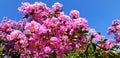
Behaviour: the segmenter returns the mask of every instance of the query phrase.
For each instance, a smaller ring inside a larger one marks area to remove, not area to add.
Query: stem
[[[106,49],[96,44],[96,46],[100,48],[101,49],[106,50]]]
[[[91,36],[90,37],[88,41],[88,44],[85,51],[86,58],[88,58],[88,49],[91,43],[92,43],[92,39],[95,37]]]
[[[90,45],[89,43],[86,48],[85,53],[86,57],[88,58],[88,49]]]

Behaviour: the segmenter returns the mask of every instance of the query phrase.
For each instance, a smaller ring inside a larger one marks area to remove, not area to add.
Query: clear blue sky
[[[18,12],[17,8],[21,6],[21,2],[27,2],[34,3],[36,1],[41,2],[39,1],[46,3],[50,8],[55,2],[59,2],[63,4],[64,5],[63,7],[63,11],[67,14],[69,14],[70,10],[74,9],[79,10],[81,14],[79,15],[82,17],[86,18],[89,22],[89,27],[95,28],[97,31],[101,32],[101,34],[106,36],[107,38],[111,38],[111,36],[109,36],[106,34],[108,26],[112,25],[111,24],[111,21],[114,19],[120,19],[120,0],[0,0],[0,20],[2,20],[2,17],[6,16],[11,19],[17,20],[17,21],[21,19],[23,14],[19,12]]]

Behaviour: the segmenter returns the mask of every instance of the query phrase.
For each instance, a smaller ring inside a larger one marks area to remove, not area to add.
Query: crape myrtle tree
[[[118,51],[120,46],[119,41],[120,43],[120,20],[115,20],[113,21],[111,26],[108,29],[108,34],[114,34],[114,39],[108,39],[101,35],[100,36],[100,32],[95,31],[95,29],[88,27],[88,21],[84,18],[80,17],[80,12],[77,10],[71,10],[69,15],[64,14],[63,10],[62,12],[62,7],[63,5],[58,2],[57,2],[50,8],[44,3],[40,2],[36,2],[33,4],[31,4],[27,2],[23,3],[22,2],[22,6],[18,8],[19,12],[25,13],[24,14],[23,19],[18,22],[11,20],[6,17],[3,18],[2,23],[0,23],[0,58],[119,58],[120,56],[120,52]]]

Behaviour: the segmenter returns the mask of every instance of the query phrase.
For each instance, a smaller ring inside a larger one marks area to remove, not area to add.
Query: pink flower
[[[119,47],[120,47],[120,43],[117,43],[116,46]]]
[[[14,46],[14,49],[19,50],[20,48],[20,46],[17,41]]]
[[[57,18],[53,17],[52,17],[50,22],[52,22],[50,23],[56,26],[59,24],[59,20]]]
[[[46,7],[46,4],[41,2],[36,2],[30,6],[33,6],[30,8],[37,10],[39,11],[35,11],[36,13],[40,11],[41,9]]]
[[[14,27],[17,23],[17,22],[13,20],[9,20],[8,19],[7,24],[9,24],[9,27]]]
[[[116,31],[116,29],[112,26],[111,25],[108,29],[108,34],[112,34],[111,33]]]
[[[26,23],[26,19],[22,19],[24,20],[20,20],[17,24],[17,28],[20,30],[23,30]]]
[[[44,52],[47,53],[51,53],[52,51],[50,47],[49,46],[45,46],[47,47],[44,47]]]
[[[107,49],[111,49],[113,47],[113,43],[114,41],[110,39],[108,39],[103,46],[103,48]]]
[[[115,27],[117,28],[115,29],[120,30],[120,24]]]
[[[10,41],[14,39],[10,36],[12,35],[8,35],[6,36],[8,41]]]
[[[105,36],[97,35],[95,38],[99,41],[103,41],[101,40],[105,39]]]
[[[21,4],[23,5],[17,9],[19,10],[19,11],[24,13],[27,14],[31,11],[30,8],[30,3],[26,2]]]
[[[73,10],[70,12],[70,16],[77,18],[79,17],[80,12],[77,10]]]
[[[96,29],[89,29],[88,31],[90,32],[92,36],[97,37],[95,36],[100,35],[94,30]]]
[[[61,33],[62,32],[64,32],[68,30],[69,29],[65,27],[67,26],[60,26]]]
[[[116,42],[120,42],[120,34],[118,33],[119,34],[115,34],[115,36]]]
[[[72,19],[74,20],[74,24],[82,28],[86,28],[88,25],[88,21],[86,19],[82,18],[77,18],[79,19]]]
[[[58,41],[57,37],[51,37],[50,40],[51,41],[55,42]]]
[[[77,49],[79,49],[80,48],[78,44],[76,44],[75,47]]]
[[[20,42],[22,44],[27,44],[28,42],[27,43],[28,38],[23,34],[19,34],[19,36],[18,36],[20,39],[19,43]]]
[[[67,41],[68,41],[68,36],[62,36],[62,40]]]
[[[50,41],[54,43],[59,43],[61,41],[56,37],[52,37],[51,36]]]
[[[31,32],[35,32],[37,28],[38,29],[40,25],[40,24],[35,21],[31,21],[31,22],[26,24],[24,29],[26,30],[30,30]]]
[[[38,31],[35,31],[39,34],[43,34],[42,33],[44,34],[48,31],[46,27],[47,26],[42,25],[38,27]]]
[[[3,17],[2,22],[4,22],[2,23],[7,22],[8,18],[7,17]]]
[[[14,31],[10,33],[11,38],[15,39],[18,38],[19,35],[23,33],[22,32],[18,30],[14,30]]]
[[[87,41],[86,37],[84,35],[80,35],[80,38],[81,42],[86,43]]]
[[[60,11],[63,5],[58,2],[57,2],[52,6],[52,10],[55,11],[59,9]]]
[[[70,16],[64,15],[65,14],[60,14],[58,18],[63,21],[67,21],[71,20]]]
[[[5,31],[8,32],[12,32],[14,30],[11,28],[9,28]]]
[[[113,20],[112,25],[116,25],[120,24],[120,20]]]

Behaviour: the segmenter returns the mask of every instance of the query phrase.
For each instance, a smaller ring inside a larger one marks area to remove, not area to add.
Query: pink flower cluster
[[[34,56],[36,57],[40,56],[41,54],[41,57],[44,57],[44,55],[49,55],[47,54],[55,53],[59,56],[61,57],[59,58],[63,58],[63,54],[65,53],[69,53],[69,51],[73,49],[77,50],[75,49],[81,49],[79,48],[83,49],[84,48],[83,43],[86,43],[87,41],[86,37],[85,37],[84,33],[81,32],[86,31],[88,31],[88,23],[86,19],[84,18],[79,17],[79,11],[75,10],[72,10],[70,13],[71,16],[74,17],[73,19],[66,15],[61,11],[63,9],[61,8],[63,5],[59,3],[58,2],[53,5],[51,10],[49,7],[48,9],[47,5],[41,2],[40,3],[36,2],[35,3],[35,4],[23,3],[23,7],[22,5],[18,10],[21,12],[25,13],[25,14],[30,16],[30,22],[26,23],[24,30],[25,32],[29,31],[28,35],[27,33],[28,42],[29,44],[27,45],[30,45],[32,41],[32,45],[36,47],[33,48],[32,46],[29,46],[28,50],[30,53],[34,53],[38,55],[38,56]],[[34,49],[33,50],[29,49],[30,48]],[[31,14],[32,13],[34,14]]]
[[[108,29],[108,34],[109,34],[113,33],[115,36],[116,41],[119,42],[120,42],[120,20],[114,20],[112,23],[112,27],[111,25]]]
[[[80,13],[78,13],[80,12],[76,10],[72,10],[70,13],[70,17],[71,16],[75,18],[78,18]]]
[[[11,53],[19,52],[20,54],[20,58],[24,58],[28,57],[33,58],[42,58],[49,57],[49,55],[54,54],[55,54],[61,58],[63,58],[63,54],[68,53],[68,54],[72,52],[69,51],[73,50],[75,51],[79,49],[84,49],[85,51],[85,44],[87,44],[92,40],[102,41],[106,38],[103,36],[102,36],[92,28],[88,28],[88,21],[84,18],[78,16],[80,16],[80,12],[76,10],[72,10],[70,13],[70,16],[64,14],[64,12],[62,12],[62,7],[63,5],[58,2],[53,5],[51,10],[45,3],[39,2],[35,2],[34,4],[30,4],[26,2],[27,3],[22,3],[22,6],[18,8],[19,11],[24,13],[25,14],[24,19],[18,22],[11,20],[7,20],[7,18],[5,17],[0,25],[0,40],[4,40],[5,41],[3,49],[8,52],[9,55],[13,54]],[[120,21],[119,23],[117,19],[116,21],[113,22],[113,26],[109,27],[109,34],[113,32],[115,34],[117,42],[120,42],[120,33],[118,33],[120,30]],[[99,45],[102,47],[107,49],[111,49],[113,46],[113,41],[111,40],[107,40],[103,45]],[[29,18],[29,20],[27,23],[26,19]],[[72,17],[72,18],[70,17],[71,15]],[[119,31],[116,31],[117,30]],[[87,37],[88,36],[90,37]]]

